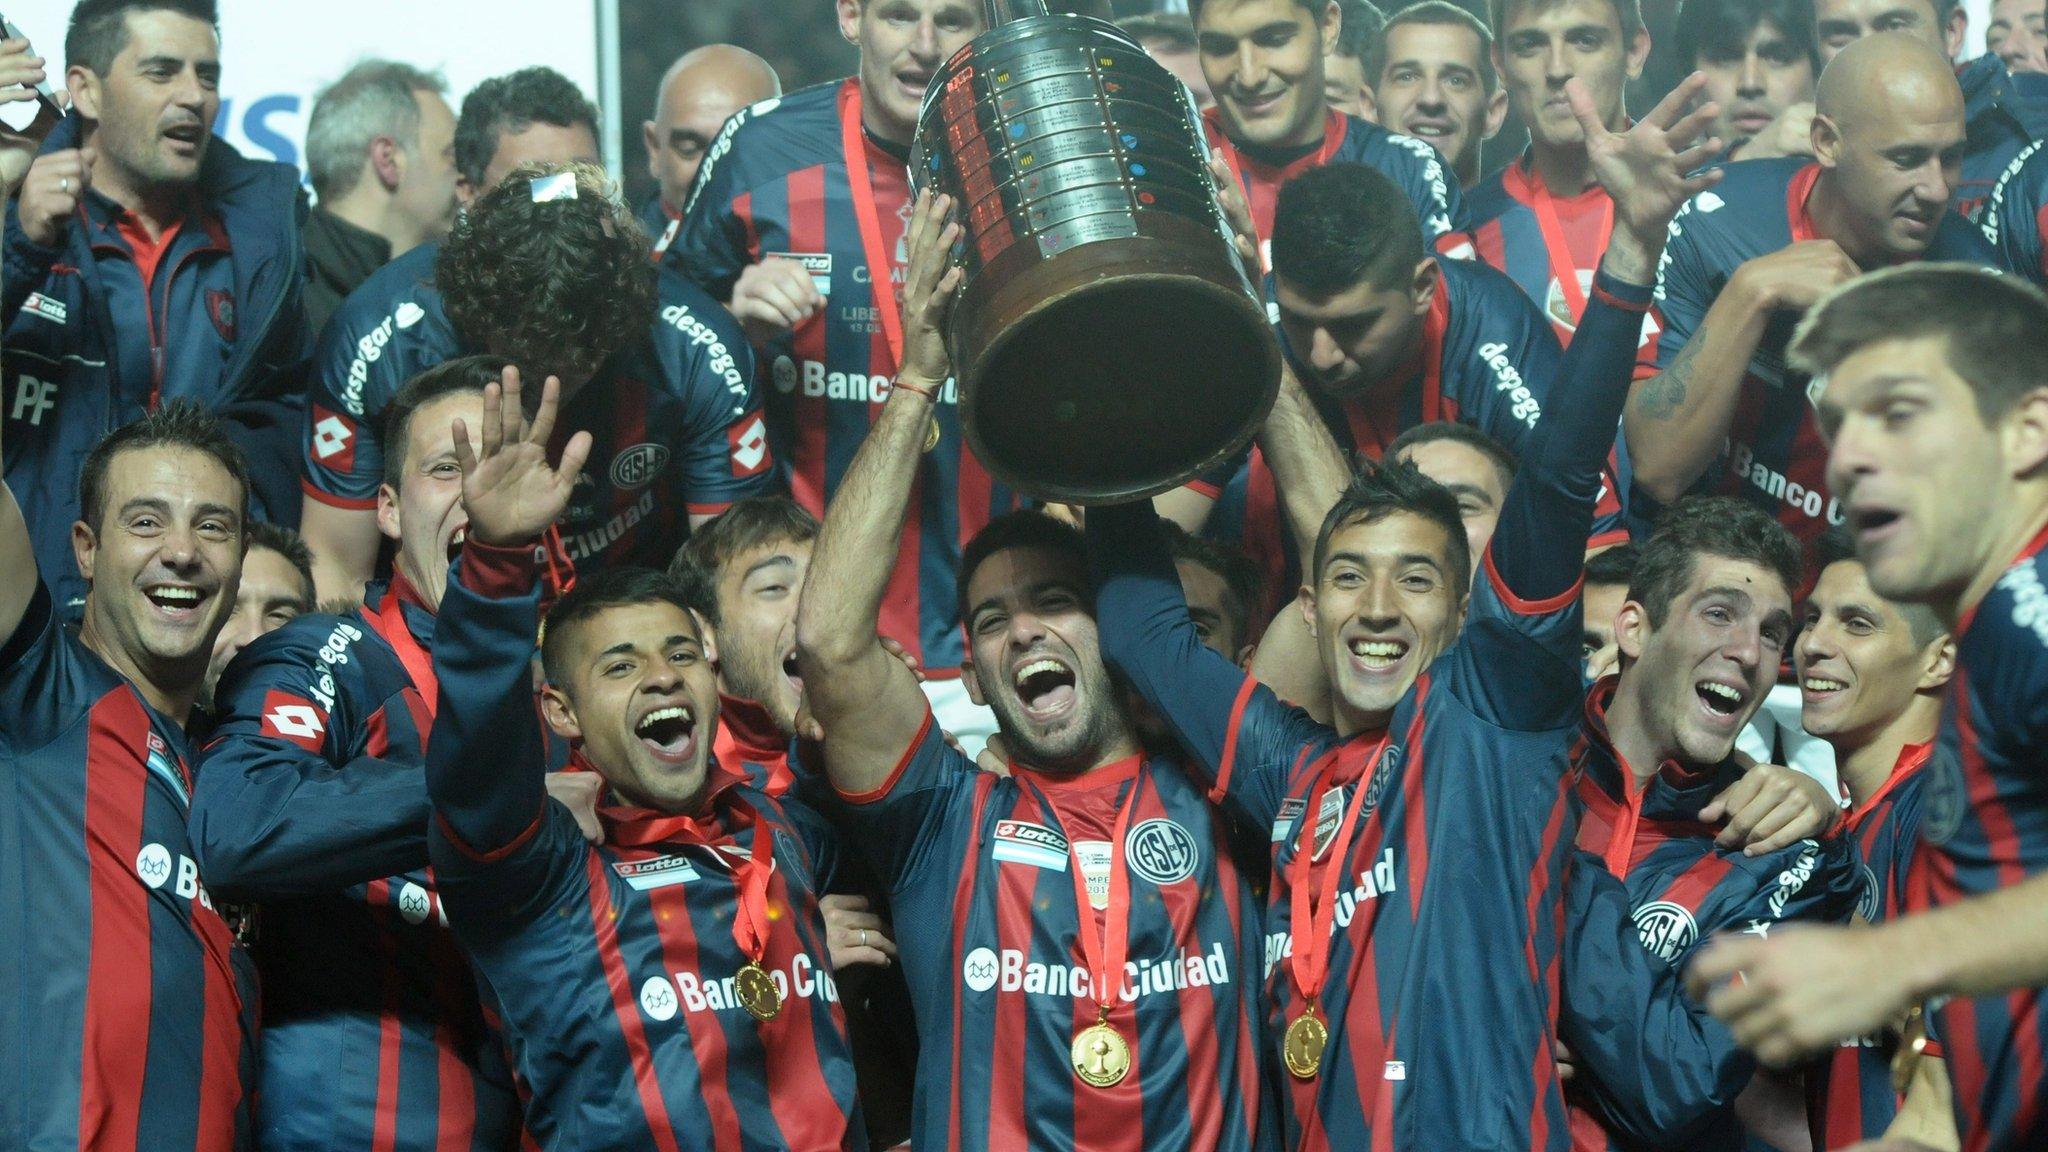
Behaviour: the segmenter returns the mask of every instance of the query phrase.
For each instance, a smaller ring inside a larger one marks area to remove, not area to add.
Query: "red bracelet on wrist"
[[[928,401],[936,403],[937,397],[934,390],[908,383],[899,377],[893,384],[893,388],[911,392],[923,397]]]

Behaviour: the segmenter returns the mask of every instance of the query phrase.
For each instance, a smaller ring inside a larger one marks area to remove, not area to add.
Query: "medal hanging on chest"
[[[1331,948],[1338,882],[1347,870],[1353,833],[1367,797],[1384,791],[1371,785],[1391,738],[1383,736],[1367,758],[1340,826],[1326,846],[1329,853],[1314,906],[1309,903],[1320,820],[1315,817],[1333,786],[1330,780],[1335,758],[1319,777],[1316,798],[1300,818],[1301,829],[1296,854],[1289,867],[1291,914],[1294,945],[1290,959],[1290,975],[1303,1003],[1301,1009],[1288,1024],[1283,1035],[1283,1062],[1290,1074],[1301,1081],[1319,1077],[1330,1035],[1317,1001],[1326,978]]]
[[[767,905],[769,884],[773,870],[774,837],[772,828],[760,821],[745,801],[733,796],[732,802],[737,814],[749,819],[755,831],[751,853],[744,858],[731,854],[737,901],[732,930],[736,944],[749,960],[734,974],[735,997],[749,1014],[762,1024],[775,1020],[782,1010],[783,996],[770,973],[762,966],[770,931]]]
[[[1110,1088],[1122,1082],[1130,1071],[1133,1057],[1130,1042],[1110,1021],[1111,1008],[1118,1001],[1129,944],[1128,927],[1130,904],[1129,879],[1124,850],[1126,836],[1143,788],[1143,776],[1133,777],[1130,791],[1117,816],[1109,845],[1108,892],[1099,935],[1093,923],[1093,907],[1082,855],[1075,850],[1072,834],[1068,833],[1069,872],[1073,880],[1079,942],[1091,976],[1090,991],[1099,1011],[1096,1022],[1078,1032],[1070,1047],[1070,1061],[1079,1080],[1095,1088]],[[1043,791],[1028,784],[1045,813],[1057,812]]]

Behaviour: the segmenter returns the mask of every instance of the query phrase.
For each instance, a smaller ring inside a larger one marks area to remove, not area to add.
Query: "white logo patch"
[[[425,316],[424,310],[418,303],[409,301],[397,306],[394,317],[397,327],[401,330],[406,330],[418,324]]]
[[[997,823],[991,855],[995,860],[1023,864],[1064,873],[1068,866],[1068,845],[1065,837],[1055,830],[1043,825],[1025,821],[1003,820]]]
[[[401,888],[396,901],[396,905],[403,919],[410,924],[417,925],[424,923],[432,913],[432,899],[428,891],[416,883],[408,881]]]
[[[1166,886],[1186,880],[1194,874],[1199,858],[1199,851],[1193,836],[1169,819],[1152,819],[1139,824],[1128,833],[1124,848],[1127,864],[1137,874],[1157,886]]]
[[[1656,901],[1636,909],[1633,917],[1642,946],[1665,963],[1673,963],[1687,952],[1698,939],[1698,925],[1691,911],[1681,905],[1666,901]]]
[[[976,992],[987,992],[995,986],[999,972],[999,961],[994,951],[986,947],[979,947],[970,952],[965,959],[963,970],[964,981],[969,989]]]
[[[639,996],[640,1003],[647,1016],[656,1022],[665,1022],[674,1018],[678,1010],[678,1000],[668,980],[664,976],[649,977],[643,984]]]
[[[277,732],[286,736],[307,739],[321,739],[324,735],[324,725],[318,710],[306,705],[279,705],[263,717]]]
[[[1091,906],[1098,911],[1104,910],[1108,907],[1109,884],[1112,846],[1108,841],[1074,841],[1073,852],[1080,865],[1085,881]]]
[[[138,876],[150,889],[161,889],[171,878],[173,862],[170,852],[161,844],[151,843],[144,846],[138,854],[135,864]]]
[[[353,437],[353,430],[339,416],[330,416],[316,424],[313,446],[316,456],[323,462],[344,451]]]

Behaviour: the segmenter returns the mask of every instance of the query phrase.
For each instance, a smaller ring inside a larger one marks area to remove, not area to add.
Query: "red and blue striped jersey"
[[[894,308],[908,261],[905,234],[911,207],[906,159],[862,131],[859,83],[852,79],[810,88],[742,110],[727,122],[700,170],[680,232],[663,259],[720,299],[728,299],[742,269],[774,255],[805,265],[826,303],[821,313],[759,349],[770,432],[797,501],[821,517],[888,393],[898,366],[879,308]],[[1019,507],[1018,496],[992,479],[966,449],[958,414],[957,383],[948,381],[934,406],[940,436],[918,468],[901,547],[882,609],[881,632],[919,656],[928,675],[953,676],[966,655],[956,603],[955,576],[962,548],[994,517]],[[850,134],[875,199],[870,205],[857,195],[847,165]],[[870,214],[886,270],[873,266],[862,229],[862,214]],[[891,286],[878,298],[873,286],[879,273]]]
[[[1310,386],[1309,393],[1343,450],[1376,460],[1399,434],[1419,424],[1441,420],[1474,426],[1519,455],[1525,454],[1543,417],[1546,399],[1561,373],[1564,353],[1539,310],[1506,275],[1479,263],[1439,257],[1442,284],[1424,318],[1419,350],[1395,381],[1354,398],[1333,401]],[[1204,533],[1240,548],[1260,566],[1268,590],[1281,597],[1298,585],[1298,563],[1287,535],[1278,486],[1260,448],[1256,446],[1189,485],[1216,500]],[[1611,498],[1618,485],[1607,481],[1591,539],[1611,543],[1620,537],[1621,509]]]
[[[599,568],[631,564],[664,567],[687,532],[689,514],[715,514],[739,499],[772,491],[774,464],[754,386],[752,354],[736,321],[692,284],[665,270],[658,282],[658,310],[647,338],[611,357],[593,378],[565,400],[555,435],[555,452],[577,431],[590,431],[595,443],[559,530],[570,561]],[[432,277],[439,246],[422,245],[380,269],[346,299],[323,333],[307,394],[301,483],[308,498],[347,509],[373,509],[384,466],[383,431],[386,409],[401,388],[420,371],[479,349],[453,328]]]
[[[187,831],[190,776],[186,736],[180,727],[150,708],[135,688],[57,622],[48,588],[39,584],[19,625],[0,649],[0,843],[0,890],[6,891],[7,928],[0,935],[0,1058],[11,1086],[0,1096],[0,1147],[129,1152],[177,1149],[224,1152],[246,1146],[247,1105],[254,1086],[242,1077],[246,1042],[253,1034],[254,990],[238,986],[232,934],[205,887]]]
[[[1644,381],[1670,365],[1699,329],[1710,306],[1741,264],[1803,241],[1822,239],[1807,202],[1822,169],[1809,159],[1794,157],[1740,162],[1725,166],[1720,184],[1693,197],[1674,218],[1660,269],[1653,317],[1659,329],[1654,348],[1646,346],[1635,376]],[[1825,486],[1826,451],[1803,377],[1787,364],[1787,350],[1800,313],[1785,310],[1773,315],[1749,363],[1722,457],[1699,481],[1696,489],[1743,496],[1776,518],[1809,547],[1828,527],[1843,523],[1843,514]],[[1995,254],[1963,219],[1950,212],[1939,225],[1924,258],[1997,266]],[[1630,521],[1647,524],[1659,509],[1638,493],[1630,498]]]
[[[2048,773],[2041,772],[2040,753],[2048,739],[2048,618],[2040,610],[2048,564],[2048,532],[2031,541],[1978,605],[1966,612],[1957,629],[1958,658],[1936,750],[1923,770],[1920,858],[1912,869],[1914,908],[1939,907],[2020,883],[2048,866]],[[1997,997],[1949,1000],[1935,1012],[1936,1033],[1943,1046],[1953,1087],[1957,1124],[1965,1152],[2011,1152],[2048,1146],[2048,1030],[2040,989],[2028,989]]]
[[[1986,241],[1998,251],[2006,268],[2040,284],[2048,284],[2048,251],[2044,251],[2043,237],[2048,231],[2048,150],[2038,141],[2017,155],[2001,176],[1984,205],[1977,221]]]
[[[1613,227],[1613,200],[1598,183],[1575,195],[1555,196],[1548,193],[1526,154],[1473,187],[1466,203],[1471,220],[1468,254],[1508,275],[1545,314],[1562,344],[1568,346],[1579,321]],[[1458,256],[1468,237],[1453,235],[1439,242],[1439,249]],[[1574,281],[1569,287],[1558,278],[1562,269],[1569,269]],[[1555,218],[1545,220],[1545,210]]]
[[[425,760],[434,685],[416,685],[405,656],[418,660],[433,645],[435,620],[401,579],[395,586],[371,585],[364,607],[339,615],[304,616],[252,643],[228,669],[217,694],[219,721],[202,757],[191,822],[202,868],[217,871],[222,892],[261,903],[260,937],[255,948],[264,987],[258,1138],[264,1150],[378,1149],[384,1152],[486,1152],[511,1149],[517,1141],[518,1110],[498,1035],[486,1023],[473,975],[449,931],[427,855]]]
[[[2048,134],[2048,79],[2038,74],[2010,71],[2003,60],[1988,52],[1956,68],[1956,77],[1965,99],[1966,141],[1959,177],[1951,196],[1951,209],[1965,218],[1976,220],[1993,186],[2018,152]]]
[[[1843,832],[1855,839],[1866,872],[1864,894],[1855,914],[1860,921],[1871,924],[1905,914],[1909,909],[1909,884],[1922,813],[1922,769],[1933,748],[1932,742],[1905,746],[1887,780],[1876,793],[1849,811]],[[1852,1038],[1805,1070],[1808,1116],[1814,1149],[1827,1149],[1880,1138],[1897,1114],[1898,1098],[1892,1083],[1891,1068],[1897,1037],[1888,1031],[1877,1035]]]
[[[1575,789],[1583,807],[1576,843],[1626,884],[1640,941],[1658,965],[1682,969],[1699,946],[1717,932],[1741,932],[1763,936],[1784,921],[1848,922],[1869,891],[1854,837],[1837,834],[1823,840],[1808,840],[1756,857],[1715,847],[1716,829],[1698,819],[1700,810],[1744,775],[1745,767],[1733,758],[1709,769],[1689,773],[1674,761],[1642,784],[1607,737],[1606,710],[1618,682],[1612,677],[1597,684],[1587,698],[1582,738],[1574,752]],[[1687,1147],[1741,1149],[1745,1138],[1731,1099],[1721,1116]],[[1583,1113],[1575,1117],[1580,1149],[1628,1149],[1632,1140],[1657,1134],[1611,1132],[1605,1142]],[[1636,1085],[1596,1085],[1595,1091],[1634,1091]]]
[[[429,851],[452,929],[477,969],[504,1030],[526,1102],[526,1129],[546,1149],[649,1148],[669,1152],[862,1150],[865,1146],[852,1061],[818,904],[836,869],[832,843],[816,815],[755,790],[740,771],[711,762],[701,811],[692,817],[606,808],[607,841],[588,843],[567,809],[549,798],[528,669],[540,618],[532,550],[479,548],[472,540],[442,602],[432,661],[441,689],[427,758]],[[758,957],[782,999],[772,1020],[756,1020],[742,1004],[735,978],[751,958],[735,939],[739,868],[772,847],[762,918],[767,935]],[[657,824],[644,836],[622,835],[622,821]]]
[[[1426,246],[1433,246],[1439,238],[1466,227],[1466,212],[1460,188],[1444,167],[1440,153],[1422,140],[1389,131],[1369,121],[1330,109],[1326,116],[1322,142],[1312,151],[1283,165],[1266,162],[1246,152],[1228,138],[1219,110],[1212,107],[1201,114],[1209,147],[1221,150],[1241,183],[1260,243],[1263,264],[1270,270],[1270,242],[1280,187],[1288,180],[1308,170],[1332,163],[1358,163],[1382,173],[1406,194],[1421,225]]]
[[[973,1150],[1068,1147],[1096,1152],[1134,1152],[1149,1148],[1268,1149],[1274,1146],[1259,1073],[1258,942],[1256,899],[1229,854],[1226,830],[1195,783],[1171,760],[1137,757],[1064,778],[1017,768],[1008,779],[983,772],[951,747],[930,717],[884,786],[827,805],[851,844],[859,845],[888,892],[895,925],[946,926],[940,943],[903,950],[902,959],[918,1021],[920,1052],[911,1144],[922,1149]],[[1076,1036],[1099,1017],[1081,932],[1102,933],[1114,852],[1122,854],[1129,883],[1128,958],[1108,1021],[1132,1047],[1130,1072],[1112,1087],[1094,1088],[1078,1080],[1069,1053]],[[1079,909],[1073,869],[1087,879],[1091,908]],[[1112,842],[1120,810],[1131,814],[1122,845]]]

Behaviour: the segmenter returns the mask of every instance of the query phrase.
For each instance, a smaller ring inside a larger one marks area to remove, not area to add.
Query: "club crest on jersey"
[[[1558,326],[1568,331],[1575,331],[1577,322],[1571,314],[1570,305],[1557,278],[1553,277],[1549,280],[1544,306],[1549,318]],[[1594,276],[1590,270],[1578,269],[1574,273],[1579,286],[1581,299],[1589,299],[1592,295]]]
[[[1674,963],[1692,948],[1699,936],[1698,924],[1691,910],[1677,903],[1666,901],[1655,901],[1637,908],[1632,916],[1644,948],[1666,964]]]
[[[1067,839],[1056,830],[1037,823],[1007,819],[997,822],[991,856],[998,861],[1024,864],[1065,873],[1068,866],[1069,848]]]
[[[1867,864],[1859,864],[1859,873],[1861,881],[1861,890],[1855,915],[1859,921],[1865,923],[1875,923],[1880,919],[1882,911],[1879,883],[1875,874]]]
[[[323,748],[326,716],[307,700],[278,690],[270,690],[264,697],[260,734],[292,743],[308,751],[317,752]]]
[[[1199,851],[1193,836],[1175,822],[1163,818],[1144,821],[1129,831],[1125,843],[1125,858],[1133,872],[1157,886],[1166,886],[1184,881],[1193,875],[1199,859]]]
[[[230,342],[234,340],[236,328],[236,307],[234,297],[230,291],[210,288],[205,294],[209,317],[222,339]]]
[[[1325,856],[1341,825],[1345,804],[1345,788],[1341,786],[1328,789],[1323,795],[1317,812],[1312,851],[1312,859],[1319,861]]]
[[[612,870],[637,892],[688,883],[700,879],[700,874],[688,859],[678,856],[663,856],[652,859],[635,861],[616,861],[611,864]]]
[[[1967,803],[1964,778],[1959,761],[1947,747],[1936,746],[1923,770],[1926,782],[1923,786],[1924,808],[1921,830],[1922,840],[1932,844],[1946,844],[1960,828]]]
[[[668,448],[658,443],[643,442],[624,449],[613,460],[610,470],[612,482],[621,489],[632,490],[646,486],[658,477],[669,461],[670,455]]]
[[[814,286],[819,295],[829,297],[831,293],[833,265],[833,256],[829,253],[806,253],[773,252],[765,254],[765,259],[780,259],[793,261],[801,265],[812,280]]]

